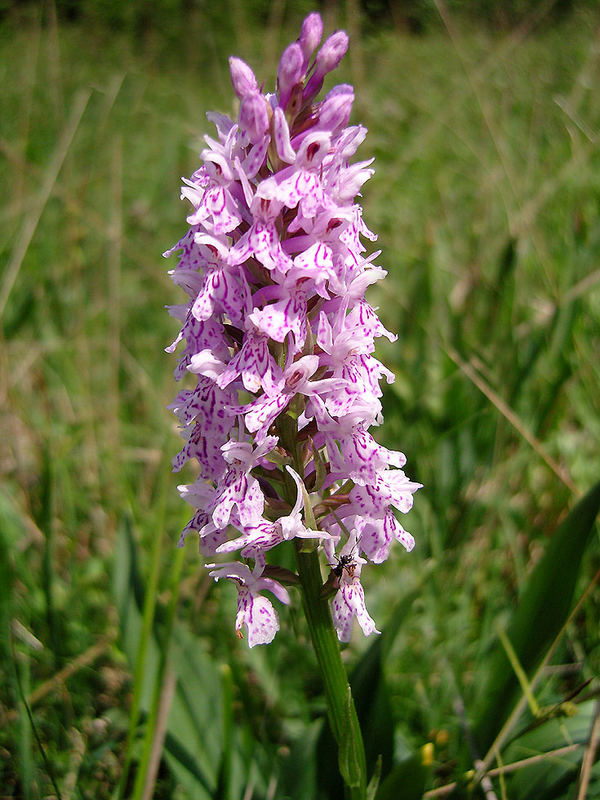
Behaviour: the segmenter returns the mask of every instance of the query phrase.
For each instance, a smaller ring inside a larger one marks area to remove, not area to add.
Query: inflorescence
[[[392,383],[394,375],[373,356],[377,336],[395,340],[365,299],[366,288],[387,274],[373,263],[380,251],[366,257],[361,237],[375,241],[355,200],[363,183],[372,175],[371,160],[349,163],[367,133],[363,125],[348,126],[354,95],[352,86],[341,84],[317,101],[325,75],[337,67],[348,48],[346,32],[335,31],[312,57],[322,37],[322,18],[315,12],[305,19],[298,40],[286,48],[279,63],[276,92],[264,94],[249,66],[238,58],[230,58],[231,80],[240,105],[237,122],[220,113],[207,113],[217,130],[217,139],[206,136],[201,166],[184,184],[181,195],[192,204],[188,233],[164,256],[180,253],[172,278],[189,296],[188,302],[168,309],[183,325],[169,352],[186,343],[174,374],[178,380],[190,373],[197,377],[196,388],[180,390],[172,405],[186,443],[173,462],[177,472],[189,458],[198,461],[199,473],[195,483],[179,487],[184,499],[197,509],[180,537],[195,532],[206,557],[239,552],[242,560],[208,565],[215,580],[230,578],[238,587],[237,635],[246,627],[249,646],[271,642],[279,626],[277,614],[264,589],[289,604],[288,591],[272,576],[285,574],[266,563],[266,553],[286,541],[298,539],[302,548],[321,546],[332,569],[332,616],[340,641],[349,641],[354,615],[366,636],[377,629],[366,609],[360,578],[363,565],[387,560],[394,539],[411,551],[415,540],[399,523],[393,509],[408,513],[419,485],[404,474],[405,455],[378,444],[367,429],[382,422],[380,378]]]

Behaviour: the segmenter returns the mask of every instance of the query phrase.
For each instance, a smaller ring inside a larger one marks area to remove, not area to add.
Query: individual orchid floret
[[[305,72],[311,56],[321,40],[323,29],[322,19],[318,13],[314,12],[307,16],[303,22],[300,35],[298,41],[302,51],[304,59],[303,67]]]
[[[343,642],[348,642],[351,636],[353,619],[356,617],[365,636],[375,633],[380,633],[366,608],[363,588],[360,582],[362,567],[367,561],[356,554],[358,547],[356,535],[349,537],[338,557],[338,564],[334,566],[333,571],[337,579],[338,590],[332,602],[332,611],[333,621],[339,640]]]
[[[353,618],[356,617],[365,637],[375,633],[380,633],[366,608],[363,588],[360,582],[360,571],[358,567],[353,576],[349,577],[346,570],[340,580],[340,587],[332,602],[332,610],[333,622],[340,641],[345,642],[350,642]]]
[[[318,124],[319,129],[334,132],[347,125],[354,100],[354,94],[353,87],[345,84],[336,87],[326,96],[319,109]]]
[[[347,51],[349,42],[348,37],[345,31],[337,31],[328,37],[316,57],[314,74],[323,76],[336,68]]]
[[[277,387],[282,375],[282,371],[270,352],[268,346],[269,339],[256,331],[247,333],[242,346],[236,355],[227,365],[223,364],[223,368],[215,382],[223,389],[240,376],[244,388],[250,393],[257,393],[262,389],[267,395],[272,396],[277,393]]]
[[[312,100],[322,88],[324,76],[336,68],[345,54],[348,48],[348,35],[343,31],[337,31],[327,39],[317,54],[315,61],[315,65],[314,70],[308,82],[304,91],[304,102]]]
[[[263,140],[269,128],[269,118],[266,101],[262,94],[258,91],[253,91],[244,95],[240,107],[239,117],[241,130],[245,132],[252,144],[256,144]]]
[[[238,638],[243,638],[243,627],[247,628],[248,644],[251,648],[258,644],[267,644],[271,642],[279,628],[279,618],[270,600],[260,595],[260,591],[268,590],[276,596],[278,600],[286,605],[290,603],[289,595],[286,589],[274,579],[262,576],[262,567],[258,565],[252,570],[245,564],[235,562],[231,562],[219,565],[207,563],[206,567],[211,570],[210,575],[217,581],[222,578],[231,579],[238,587],[238,601],[235,627]]]
[[[397,540],[408,553],[415,547],[414,537],[407,531],[403,527],[396,518],[392,510],[388,509],[383,518],[374,518],[370,519],[358,517],[357,521],[361,542],[361,548],[370,561],[377,565],[388,559],[392,543]]]
[[[279,103],[280,107],[285,110],[291,97],[292,91],[301,81],[304,75],[304,59],[302,50],[299,44],[293,42],[284,51],[281,57],[279,65],[277,82]]]
[[[243,99],[245,95],[257,91],[258,87],[256,79],[252,70],[242,59],[232,56],[229,60],[231,80],[234,90],[239,99]]]
[[[212,519],[217,529],[223,529],[229,524],[231,515],[236,507],[239,520],[242,525],[252,525],[260,521],[264,508],[265,499],[258,480],[252,475],[251,469],[258,465],[264,456],[272,450],[277,442],[277,437],[267,436],[254,450],[249,442],[230,441],[223,445],[221,449],[225,460],[230,466],[218,482],[213,502],[211,503]]]
[[[288,465],[286,469],[292,477],[296,485],[297,491],[297,497],[295,505],[289,515],[279,518],[278,523],[281,529],[282,540],[289,541],[297,537],[302,538],[322,538],[323,532],[307,529],[304,524],[300,513],[305,501],[304,496],[306,492],[304,485],[299,475]]]
[[[288,366],[284,372],[277,388],[277,392],[271,396],[264,394],[257,400],[246,406],[236,409],[245,414],[245,427],[261,440],[270,426],[295,397],[299,395],[310,397],[314,395],[327,394],[345,385],[343,379],[332,379],[310,380],[319,367],[319,360],[316,355],[302,357]]]
[[[273,135],[277,153],[283,163],[292,164],[296,158],[296,154],[291,144],[289,126],[285,117],[285,114],[282,108],[278,106],[274,111],[272,119]]]
[[[290,541],[296,538],[303,539],[317,539],[321,541],[329,540],[330,536],[326,531],[310,529],[305,526],[301,514],[305,501],[305,487],[299,475],[288,465],[286,468],[296,484],[297,490],[297,498],[294,506],[288,515],[281,516],[274,522],[261,521],[256,525],[244,527],[244,533],[235,539],[223,543],[218,546],[216,552],[220,554],[230,553],[240,550],[242,556],[256,559],[261,552],[265,552],[275,547],[285,541]]]

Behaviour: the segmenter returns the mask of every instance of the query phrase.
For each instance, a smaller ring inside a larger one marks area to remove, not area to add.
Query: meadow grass
[[[235,51],[268,80],[278,46],[288,40],[276,24],[261,32],[246,19],[227,39],[212,37],[199,18],[181,51],[171,52],[156,34],[139,43],[86,27],[33,20],[0,28],[0,173],[4,198],[0,219],[1,394],[0,603],[2,617],[0,797],[311,797],[311,781],[327,772],[327,745],[319,728],[324,706],[296,595],[274,646],[250,651],[233,636],[234,591],[213,592],[194,545],[174,549],[186,516],[169,463],[179,446],[175,425],[165,407],[174,394],[173,359],[162,352],[177,330],[162,306],[181,301],[159,256],[186,229],[178,179],[196,169],[208,109],[231,111],[226,56]],[[390,275],[370,295],[398,342],[381,346],[379,356],[398,376],[384,396],[385,423],[378,440],[409,454],[409,475],[425,484],[406,523],[418,546],[365,575],[367,602],[380,627],[403,615],[385,653],[384,672],[390,707],[378,709],[373,724],[392,714],[394,764],[403,764],[426,744],[424,788],[432,792],[464,773],[470,711],[486,682],[488,653],[562,518],[600,477],[600,183],[597,19],[581,15],[560,28],[537,31],[533,19],[501,37],[454,28],[416,39],[385,31],[359,42],[340,77],[357,85],[356,116],[370,128],[361,156],[376,155],[376,175],[364,188],[365,222],[379,234],[380,259]],[[534,691],[540,706],[551,706],[598,673],[600,593],[594,583]],[[575,597],[581,597],[599,567],[597,532],[585,553]],[[373,643],[356,638],[343,654],[350,670]],[[544,797],[515,778],[505,797]],[[574,791],[583,757],[580,747],[563,791]],[[518,731],[533,718],[531,708],[519,719]],[[585,734],[592,714],[576,716]],[[576,735],[559,727],[555,739]]]

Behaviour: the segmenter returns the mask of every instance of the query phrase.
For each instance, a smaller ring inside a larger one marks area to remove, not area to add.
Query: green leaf
[[[581,562],[596,517],[600,508],[600,482],[579,501],[550,539],[544,555],[530,575],[515,612],[505,633],[524,671],[529,674],[540,662],[546,652],[559,633],[569,613]],[[474,712],[474,732],[481,753],[486,752],[509,714],[517,698],[519,682],[503,647],[498,642],[484,666],[488,677],[480,682],[482,688]]]
[[[380,756],[377,760],[372,776],[367,787],[366,800],[375,800],[376,795],[380,784],[381,776],[382,760]]]
[[[513,327],[511,323],[514,300],[515,286],[514,275],[517,262],[517,241],[511,236],[506,243],[501,254],[495,280],[489,298],[488,312],[483,319],[486,331],[499,330],[512,334]],[[499,344],[503,351],[507,352],[505,336],[498,339]]]
[[[172,663],[177,675],[177,684],[169,715],[164,750],[164,756],[170,768],[191,796],[200,800],[211,800],[217,784],[219,766],[222,762],[222,702],[221,679],[214,661],[207,654],[200,640],[177,625],[174,630]],[[120,529],[116,545],[116,558],[113,585],[119,615],[123,646],[131,664],[135,664],[142,628],[142,610],[144,606],[144,588],[138,565],[136,546],[130,522],[126,522]],[[146,670],[140,700],[140,711],[146,716],[151,708],[153,683],[156,679],[160,656],[159,631],[154,630],[149,640],[145,662]]]
[[[571,797],[573,780],[580,770],[583,750],[581,747],[571,752],[549,755],[506,776],[507,796],[512,800],[554,800],[564,796],[566,787],[571,787]],[[573,716],[550,719],[541,726],[524,734],[510,744],[503,754],[502,763],[506,765],[532,756],[546,754],[572,744],[585,744],[588,740],[595,712],[596,700],[589,700],[577,706],[577,713]],[[587,797],[596,797],[597,795],[589,793]]]
[[[142,632],[142,610],[144,606],[144,587],[139,566],[136,545],[133,534],[132,520],[127,516],[122,520],[117,536],[115,554],[115,565],[113,575],[113,590],[119,615],[122,646],[132,667],[136,664]],[[157,644],[153,637],[149,644],[145,662],[144,677],[140,701],[140,709],[147,712],[150,707],[153,685],[159,664],[159,652]]]
[[[349,787],[356,787],[360,785],[362,770],[361,771],[360,755],[357,743],[361,741],[361,734],[357,717],[353,710],[353,704],[350,686],[348,686],[344,712],[343,725],[340,736],[338,760],[341,775]]]
[[[323,794],[317,794],[317,757],[321,730],[328,727],[322,718],[304,727],[302,735],[297,740],[288,756],[281,760],[280,765],[281,769],[279,790],[282,798],[292,797],[296,800],[314,800]]]
[[[396,765],[391,772],[381,784],[376,795],[376,800],[421,800],[425,787],[428,770],[423,764],[420,754],[415,754]]]
[[[193,796],[202,800],[212,798],[211,787],[204,772],[200,767],[195,752],[190,752],[182,742],[171,733],[167,732],[164,745],[164,757],[171,771],[188,792],[194,792]]]
[[[382,759],[381,773],[384,778],[392,768],[393,756],[395,723],[392,713],[392,703],[384,671],[384,664],[402,624],[406,618],[415,599],[421,593],[419,588],[407,595],[397,604],[381,635],[376,638],[355,667],[350,681],[365,744],[368,771],[371,773],[375,768],[378,758]]]
[[[221,761],[219,768],[217,788],[214,794],[214,800],[226,800],[230,795],[234,721],[233,716],[233,684],[232,671],[229,665],[223,663],[221,670],[222,705],[223,721],[223,741]]]

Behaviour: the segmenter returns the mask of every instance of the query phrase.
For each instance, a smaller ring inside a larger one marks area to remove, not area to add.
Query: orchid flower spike
[[[229,62],[232,86],[236,96],[237,117],[208,113],[217,133],[206,137],[199,168],[185,181],[180,195],[189,203],[188,230],[164,256],[179,255],[170,277],[184,293],[184,303],[168,309],[182,327],[167,352],[180,351],[174,377],[184,384],[171,405],[185,443],[173,460],[174,471],[192,462],[196,481],[178,487],[194,512],[179,540],[182,546],[191,533],[197,535],[214,581],[226,578],[238,587],[236,630],[251,646],[271,642],[279,627],[279,617],[265,590],[286,606],[291,599],[279,579],[286,571],[273,572],[277,550],[292,540],[298,550],[322,548],[334,573],[332,616],[340,641],[349,641],[355,617],[365,636],[378,631],[366,608],[360,579],[363,566],[385,562],[396,542],[409,552],[415,541],[397,519],[410,511],[418,484],[404,474],[405,456],[378,443],[368,429],[382,422],[381,381],[392,382],[395,376],[374,356],[376,338],[394,339],[365,297],[367,288],[387,275],[375,262],[381,252],[365,252],[376,237],[365,224],[357,195],[373,173],[370,160],[353,160],[367,129],[349,124],[354,98],[353,87],[343,83],[318,99],[326,75],[336,69],[348,49],[348,35],[335,31],[320,45],[324,27],[320,15],[312,12],[303,22],[298,39],[284,49],[270,93],[248,64],[233,56]],[[216,558],[236,553],[243,560],[218,563]]]

